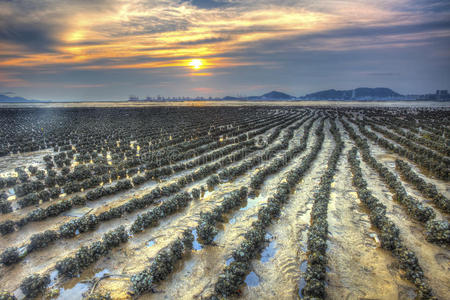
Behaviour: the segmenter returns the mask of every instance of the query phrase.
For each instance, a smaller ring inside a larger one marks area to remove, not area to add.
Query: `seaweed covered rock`
[[[10,220],[8,220],[1,223],[0,224],[0,233],[3,235],[10,234],[8,233],[14,232],[15,228],[15,222]]]
[[[74,220],[68,222],[64,224],[59,227],[58,231],[61,237],[68,238],[73,237],[78,234],[81,233],[89,231],[94,230],[99,221],[97,217],[95,215],[89,214]]]
[[[7,196],[5,195],[7,194],[4,194],[0,195],[0,213],[5,214],[11,212],[12,212],[12,208],[11,204],[3,195]]]
[[[428,222],[426,225],[426,237],[427,241],[443,245],[450,245],[450,228],[449,223],[445,221],[440,221],[435,220]]]
[[[219,176],[215,175],[213,175],[209,177],[207,181],[207,185],[209,189],[215,188],[213,187],[220,183],[220,179]]]
[[[194,187],[191,191],[191,194],[194,199],[199,199],[201,194],[199,189],[195,188]]]
[[[78,262],[75,258],[71,257],[67,257],[62,260],[57,262],[56,267],[56,268],[60,274],[71,278],[77,276],[80,272],[80,268]]]
[[[72,204],[76,206],[84,206],[86,203],[86,198],[84,197],[78,196],[80,195],[76,195],[71,198],[71,200]]]
[[[199,224],[196,228],[200,238],[200,240],[203,244],[208,245],[212,244],[215,236],[217,235],[218,231],[215,227],[217,222],[223,222],[222,214],[226,213],[239,206],[247,196],[248,191],[246,187],[242,187],[241,189],[232,191],[229,195],[225,196],[220,206],[216,207],[213,211],[205,213],[203,212],[200,213],[200,220]]]
[[[40,198],[38,193],[30,193],[32,194],[28,194],[22,198],[18,200],[18,203],[21,208],[34,205],[39,204]]]
[[[146,181],[145,177],[141,176],[136,176],[132,178],[133,184],[135,185],[139,185],[145,182]]]
[[[262,247],[265,240],[265,232],[263,228],[254,223],[249,231],[244,234],[245,239],[238,247],[238,248],[233,251],[232,255],[235,261],[246,262],[250,261],[259,251]]]
[[[128,240],[128,234],[123,226],[119,226],[119,227],[104,234],[102,241],[97,241],[93,243],[88,247],[84,246],[79,249],[73,257],[68,257],[57,262],[56,267],[60,274],[70,278],[71,277],[76,277],[84,269],[96,261],[101,257],[106,255],[111,249],[120,245]]]
[[[164,201],[160,206],[154,208],[143,214],[139,215],[135,221],[132,225],[130,229],[131,232],[135,233],[143,231],[146,228],[156,225],[159,220],[169,215],[174,213],[187,206],[188,202],[192,199],[189,193],[185,192],[182,192],[177,194],[168,200]]]
[[[212,244],[214,239],[218,232],[218,231],[212,224],[202,221],[197,227],[197,232],[203,244],[208,245]]]
[[[14,264],[20,261],[21,259],[21,255],[20,257],[19,251],[17,247],[8,247],[7,249],[3,251],[3,252],[0,256],[0,263],[1,263],[7,266]]]
[[[178,238],[167,247],[159,251],[151,265],[139,273],[132,276],[131,280],[133,289],[138,295],[148,291],[153,291],[155,284],[167,278],[172,271],[174,270],[176,262],[181,259],[183,255],[191,249],[193,239],[192,233],[184,231],[181,238]]]
[[[217,282],[215,286],[215,292],[219,295],[226,297],[240,294],[240,289],[239,291],[240,286],[244,283],[244,279],[246,275],[250,270],[250,266],[249,262],[234,261],[224,269],[223,273],[220,274]]]
[[[58,233],[52,230],[48,230],[42,233],[35,234],[30,238],[30,242],[27,246],[27,251],[30,252],[34,251],[38,249],[47,247],[48,245],[58,239]]]
[[[23,280],[20,286],[20,288],[26,297],[33,298],[38,296],[43,293],[50,282],[50,278],[49,275],[44,275],[42,276],[37,274],[33,274]]]
[[[124,226],[120,226],[114,230],[108,232],[104,235],[103,240],[102,240],[105,246],[109,249],[116,247],[122,243],[126,242],[128,239],[128,234],[126,231]]]
[[[36,174],[38,170],[37,167],[33,166],[30,165],[28,168],[29,172],[33,175],[34,175]]]

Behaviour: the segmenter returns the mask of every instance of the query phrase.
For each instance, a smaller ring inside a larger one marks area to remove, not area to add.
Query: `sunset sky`
[[[394,0],[390,1],[356,0],[301,1],[237,0],[148,1],[138,0],[0,0],[0,94],[16,95],[34,99],[61,100],[65,99],[104,100],[127,99],[130,94],[141,96],[197,96],[258,95],[273,90],[280,90],[296,96],[328,88],[349,89],[362,86],[373,87],[389,87],[401,93],[425,93],[440,89],[450,89],[450,1],[418,0]]]

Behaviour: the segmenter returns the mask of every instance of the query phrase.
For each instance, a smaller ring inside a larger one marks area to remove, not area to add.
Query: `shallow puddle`
[[[77,299],[81,299],[83,298],[83,294],[89,291],[91,287],[91,283],[81,283],[81,282],[70,288],[60,288],[59,292],[59,296],[55,299],[58,300]]]
[[[194,229],[192,232],[192,233],[194,237],[193,245],[193,249],[198,251],[199,250],[203,249],[203,247],[198,241],[198,236],[197,229]]]
[[[246,277],[244,281],[247,285],[249,287],[254,287],[260,284],[260,279],[256,273],[252,271]]]
[[[261,254],[261,256],[260,261],[264,263],[264,262],[268,262],[276,253],[277,249],[277,244],[272,235],[268,233],[267,233],[265,238],[269,241],[269,243],[264,249]]]

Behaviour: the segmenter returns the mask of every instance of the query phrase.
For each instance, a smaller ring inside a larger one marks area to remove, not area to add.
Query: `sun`
[[[193,59],[191,60],[190,60],[188,65],[192,68],[196,70],[199,70],[203,64],[203,60],[201,59]]]

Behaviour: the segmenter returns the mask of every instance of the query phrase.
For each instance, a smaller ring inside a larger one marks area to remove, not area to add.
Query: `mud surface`
[[[230,181],[222,181],[213,188],[207,189],[207,177],[185,185],[183,191],[191,192],[195,188],[204,190],[199,199],[193,199],[185,208],[163,219],[155,226],[130,236],[129,240],[114,249],[82,272],[80,276],[69,280],[58,277],[54,265],[62,259],[73,255],[82,246],[101,240],[104,233],[121,225],[127,228],[143,213],[165,202],[170,197],[163,197],[150,206],[99,224],[95,230],[57,241],[49,247],[30,253],[20,262],[11,266],[0,266],[0,288],[14,292],[20,299],[24,297],[19,288],[20,282],[31,273],[51,273],[51,282],[46,295],[51,299],[80,299],[92,292],[110,293],[113,299],[134,299],[131,277],[149,266],[156,256],[186,230],[191,230],[195,237],[193,249],[178,262],[170,276],[154,287],[153,293],[140,294],[139,299],[205,299],[214,293],[214,286],[222,269],[233,261],[232,252],[242,242],[249,227],[258,217],[258,211],[276,191],[278,185],[297,164],[309,154],[316,139],[314,132],[320,123],[317,119],[311,128],[306,150],[297,156],[286,166],[266,178],[255,195],[250,195],[238,209],[224,215],[224,220],[217,225],[218,232],[212,245],[202,245],[195,229],[200,220],[200,213],[210,212],[221,204],[224,198],[233,191],[242,187],[249,187],[253,176],[301,142],[307,122],[295,131],[287,149],[281,150],[272,157]],[[341,123],[336,122],[345,145],[332,185],[327,217],[328,225],[326,288],[326,299],[415,299],[415,287],[404,276],[391,252],[382,249],[375,229],[371,225],[368,215],[352,184],[352,175],[345,155],[354,145]],[[277,220],[267,228],[266,242],[260,254],[251,261],[250,270],[239,292],[242,299],[302,299],[301,290],[305,284],[304,276],[307,266],[307,236],[310,223],[313,198],[335,144],[330,131],[330,118],[325,123],[325,139],[316,159],[293,191]],[[399,227],[402,240],[407,247],[415,253],[433,291],[439,299],[450,299],[450,251],[446,245],[439,246],[425,241],[424,224],[414,221],[399,204],[393,201],[393,195],[374,170],[361,162],[363,175],[374,195],[386,206],[388,217]],[[0,252],[11,246],[25,247],[32,235],[51,229],[56,230],[64,223],[88,214],[99,214],[149,192],[156,187],[168,186],[183,176],[202,167],[198,166],[157,180],[150,180],[127,191],[104,197],[45,220],[28,224],[14,232],[0,237]],[[44,168],[43,157],[54,152],[49,150],[0,157],[0,176],[17,176],[14,168],[29,165]],[[396,174],[394,159],[401,158],[368,141],[373,156]],[[409,161],[415,172],[425,180],[434,184],[443,195],[450,197],[449,183],[430,176],[414,163]],[[0,222],[20,219],[38,207],[46,208],[52,203],[42,203],[37,206],[20,209],[0,216]],[[399,177],[408,193],[426,205],[435,208],[433,202],[423,198],[417,190]],[[436,219],[449,222],[450,216],[435,209]],[[263,154],[265,149],[259,149],[244,158],[249,159]],[[11,201],[15,201],[12,189],[5,189]],[[278,143],[286,131],[285,127],[274,143]],[[239,160],[226,166],[239,166],[243,160]],[[260,136],[265,138],[272,133],[272,128]],[[57,201],[69,199],[74,196],[63,195]],[[76,193],[81,196],[90,190]]]

